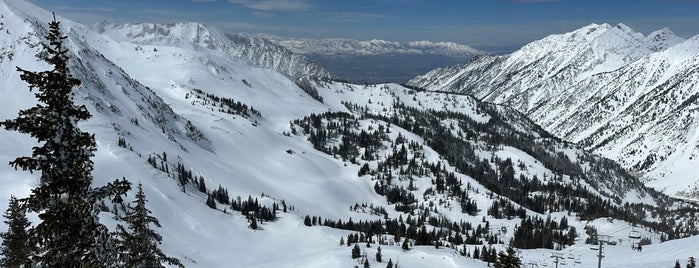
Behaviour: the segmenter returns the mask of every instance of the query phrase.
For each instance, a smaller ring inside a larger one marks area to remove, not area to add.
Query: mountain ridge
[[[479,58],[469,63],[435,70],[411,80],[408,84],[433,90],[470,93],[486,101],[509,105],[525,113],[546,129],[557,135],[574,142],[580,142],[589,148],[618,161],[628,169],[642,174],[649,184],[660,189],[666,189],[673,194],[696,196],[690,189],[698,187],[699,179],[681,171],[696,163],[693,134],[689,127],[692,123],[680,118],[692,118],[696,85],[697,36],[685,40],[677,37],[669,29],[662,29],[645,36],[634,32],[625,25],[591,24],[569,33],[552,35],[531,43],[509,55]],[[670,122],[682,122],[680,126],[673,126]],[[661,144],[677,144],[667,148]],[[681,160],[678,155],[689,154]],[[666,104],[657,104],[659,99]],[[663,161],[670,158],[674,161]]]
[[[267,34],[256,34],[254,36],[266,39],[290,49],[296,53],[303,54],[327,54],[350,55],[354,54],[367,55],[392,54],[436,54],[457,57],[471,56],[489,54],[466,45],[450,42],[433,42],[425,40],[415,41],[411,41],[403,43],[376,39],[365,41],[353,39],[337,38],[318,39],[298,38],[288,38]]]

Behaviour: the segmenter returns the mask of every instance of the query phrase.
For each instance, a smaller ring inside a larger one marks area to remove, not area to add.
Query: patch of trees
[[[261,113],[253,107],[231,98],[220,97],[212,94],[211,93],[207,93],[200,89],[192,89],[191,93],[186,93],[185,99],[196,98],[203,105],[209,105],[216,108],[210,108],[216,111],[233,115],[238,115],[242,116],[246,118],[257,117],[261,117]]]

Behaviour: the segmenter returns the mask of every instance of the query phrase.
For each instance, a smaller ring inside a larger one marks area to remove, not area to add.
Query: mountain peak
[[[635,33],[630,27],[622,23],[618,23],[615,27],[617,29],[627,32]]]
[[[649,34],[646,38],[652,45],[651,49],[654,51],[661,51],[666,49],[669,47],[682,42],[683,40],[682,38],[675,35],[670,29],[666,28],[661,29],[653,32]]]
[[[164,23],[116,23],[108,21],[104,21],[92,26],[98,33],[104,34],[117,40],[127,40],[139,43],[151,43],[155,42],[159,44],[180,46],[181,45],[194,45],[214,49],[221,45],[219,41],[222,35],[212,28],[200,23],[194,22]]]

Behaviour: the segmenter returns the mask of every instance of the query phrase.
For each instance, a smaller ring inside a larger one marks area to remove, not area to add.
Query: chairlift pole
[[[599,247],[598,250],[598,268],[602,268],[601,263],[603,257],[603,245],[607,243],[608,243],[611,238],[611,236],[605,235],[597,235],[596,238],[598,242]]]
[[[601,263],[603,256],[603,242],[600,240],[598,240],[599,245],[598,254],[598,268],[601,268]]]
[[[558,265],[560,261],[559,260],[559,259],[563,259],[565,257],[560,253],[553,252],[551,258],[555,258],[554,262],[555,264],[555,268],[558,268]]]

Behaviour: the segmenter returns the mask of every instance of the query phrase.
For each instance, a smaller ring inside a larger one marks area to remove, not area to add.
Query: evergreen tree
[[[253,216],[251,216],[250,219],[250,223],[249,227],[254,230],[257,230],[258,228],[257,219]]]
[[[311,219],[309,215],[306,215],[304,218],[304,225],[308,226],[312,226],[311,221]]]
[[[407,251],[410,250],[408,243],[408,239],[407,238],[405,239],[404,240],[402,244],[402,246],[401,246],[403,251]]]
[[[354,259],[356,259],[360,257],[361,252],[359,246],[356,244],[355,244],[351,252],[351,257]]]
[[[205,202],[207,206],[213,209],[216,209],[216,204],[214,200],[210,194],[209,195],[208,193],[207,198],[206,202]]]
[[[682,268],[679,262],[679,260],[676,260],[676,264],[675,262],[674,268]]]
[[[55,19],[49,23],[49,32],[46,37],[48,44],[43,44],[44,53],[39,54],[41,59],[53,66],[51,70],[35,72],[17,68],[20,73],[20,78],[28,83],[30,92],[36,90],[34,94],[40,103],[33,107],[19,112],[18,117],[0,123],[5,129],[28,134],[37,139],[40,145],[33,147],[31,156],[20,157],[9,163],[12,166],[27,171],[41,171],[38,186],[33,189],[29,197],[20,200],[20,204],[30,212],[37,213],[40,221],[35,227],[29,230],[30,239],[38,248],[31,258],[37,265],[51,267],[97,267],[115,263],[116,255],[115,244],[106,227],[99,222],[97,201],[111,196],[113,202],[121,203],[121,196],[130,189],[130,183],[125,180],[117,181],[100,188],[91,188],[93,163],[90,159],[94,154],[96,144],[93,135],[78,129],[78,122],[86,120],[91,116],[85,106],[74,104],[72,88],[80,84],[80,80],[72,77],[67,66],[68,50],[63,47],[63,40],[67,38],[60,33],[59,23]]]
[[[392,258],[391,260],[390,258],[387,264],[386,268],[393,268]]]
[[[688,268],[696,268],[696,261],[694,257],[689,257],[689,260],[686,266]]]
[[[8,209],[4,212],[5,222],[8,227],[8,231],[0,234],[0,238],[2,238],[2,245],[0,245],[0,267],[7,267],[9,268],[25,266],[30,266],[31,263],[29,258],[32,253],[32,249],[27,230],[30,225],[29,221],[26,217],[25,211],[21,208],[17,199],[13,196],[11,196]]]
[[[365,268],[369,268],[370,266],[368,260],[369,259],[365,259],[363,266]]]
[[[126,267],[165,267],[160,263],[166,263],[180,267],[184,267],[178,259],[166,256],[158,247],[162,240],[160,235],[150,228],[151,225],[161,228],[158,219],[151,215],[151,211],[145,206],[147,200],[140,184],[133,203],[134,207],[128,211],[126,215],[123,219],[128,223],[128,230],[121,225],[117,225],[117,233],[121,239],[121,251],[123,254],[120,259]]]
[[[520,259],[516,254],[516,252],[513,247],[509,246],[506,250],[506,252],[501,251],[498,253],[497,258],[494,265],[495,268],[520,268],[522,264]]]

